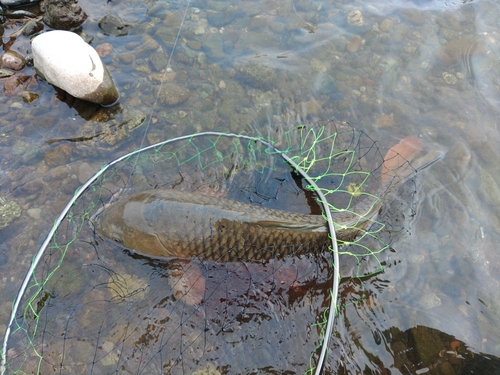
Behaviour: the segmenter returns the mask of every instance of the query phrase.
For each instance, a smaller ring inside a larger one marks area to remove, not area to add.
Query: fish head
[[[156,258],[182,257],[182,253],[177,247],[175,242],[166,240],[164,233],[158,233],[158,228],[155,228],[154,224],[145,219],[145,212],[148,200],[151,200],[150,196],[146,193],[122,199],[104,209],[100,216],[96,229],[99,235],[116,243],[122,247],[140,255]]]
[[[97,232],[103,237],[111,240],[125,247],[124,242],[126,230],[122,219],[123,217],[123,204],[113,204],[108,207],[104,209],[99,218],[99,221],[96,228]]]

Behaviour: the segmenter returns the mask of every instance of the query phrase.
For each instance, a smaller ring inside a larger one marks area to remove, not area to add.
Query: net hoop
[[[13,305],[9,321],[6,329],[1,352],[0,375],[4,375],[6,370],[7,358],[7,347],[12,325],[19,308],[22,298],[27,289],[28,285],[34,272],[43,256],[48,245],[54,235],[71,208],[77,200],[89,187],[94,182],[109,168],[122,161],[132,156],[137,155],[142,152],[174,142],[181,141],[187,139],[205,136],[214,136],[245,139],[258,142],[272,149],[276,152],[304,178],[313,188],[318,197],[327,218],[328,229],[331,241],[331,250],[333,253],[333,280],[327,325],[325,330],[321,347],[321,352],[315,370],[315,375],[320,375],[325,361],[328,347],[328,341],[332,333],[334,320],[337,309],[337,303],[340,277],[339,272],[339,259],[337,241],[331,212],[325,196],[312,178],[289,157],[270,142],[260,138],[242,134],[226,133],[212,131],[197,133],[173,138],[138,149],[124,155],[105,165],[91,177],[79,188],[75,192],[73,197],[64,208],[54,224],[34,258],[17,295]]]

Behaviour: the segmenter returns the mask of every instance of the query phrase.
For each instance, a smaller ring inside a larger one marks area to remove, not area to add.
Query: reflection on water
[[[296,125],[335,118],[366,132],[385,149],[407,136],[423,134],[450,148],[446,158],[403,187],[383,218],[401,234],[390,241],[391,247],[378,257],[385,272],[360,279],[344,278],[341,287],[341,303],[326,371],[334,373],[411,373],[493,373],[484,363],[497,364],[489,354],[499,353],[500,281],[500,257],[494,249],[499,237],[500,184],[498,123],[500,78],[500,61],[498,20],[500,9],[496,2],[378,1],[351,3],[319,1],[241,2],[208,1],[138,2],[133,0],[106,3],[80,0],[89,17],[82,29],[82,36],[100,50],[122,94],[119,113],[107,119],[105,110],[96,116],[96,108],[58,92],[44,81],[20,77],[35,74],[29,66],[15,76],[20,79],[0,78],[4,89],[0,103],[0,188],[11,223],[0,231],[0,268],[1,282],[0,327],[5,328],[15,295],[33,257],[59,213],[78,187],[105,163],[133,149],[176,136],[206,130],[245,132],[280,141],[283,133]],[[8,38],[23,26],[24,20],[5,22],[1,46],[23,54],[30,49],[28,37]],[[119,15],[130,27],[126,36],[110,36],[99,28],[98,21],[107,14]],[[381,267],[369,258],[360,263],[368,272]],[[282,347],[283,353],[298,353],[303,345],[292,346]],[[15,202],[23,210],[19,218],[7,208]],[[360,264],[340,264],[346,276]],[[260,185],[259,192],[266,198],[269,194]],[[296,321],[286,328],[295,333]],[[111,352],[110,344],[102,343],[106,351]]]

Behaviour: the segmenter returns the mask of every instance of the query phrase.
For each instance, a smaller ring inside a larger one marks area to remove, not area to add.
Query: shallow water
[[[1,196],[20,205],[22,215],[0,232],[0,272],[1,278],[0,327],[5,329],[17,291],[36,251],[74,191],[104,164],[136,148],[176,136],[209,130],[244,132],[277,140],[296,124],[311,124],[335,118],[365,132],[377,142],[382,154],[406,135],[422,135],[449,148],[447,156],[404,186],[385,218],[400,233],[383,253],[354,264],[350,255],[341,256],[341,300],[325,372],[331,373],[435,373],[491,373],[478,358],[500,354],[500,257],[494,247],[499,237],[498,211],[500,207],[499,137],[498,125],[500,72],[498,19],[500,7],[493,1],[447,2],[376,1],[351,3],[319,1],[241,1],[111,2],[79,1],[89,16],[82,29],[83,38],[108,51],[104,59],[122,95],[120,105],[129,118],[146,117],[144,125],[110,138],[85,136],[109,131],[91,120],[98,108],[59,94],[45,81],[34,82],[25,89],[40,96],[32,103],[23,102],[20,93],[9,97],[3,92],[0,106]],[[274,365],[269,357],[261,357],[261,371],[305,372],[314,343],[307,328],[300,326],[300,340],[280,345]],[[314,299],[310,292],[287,305],[278,294],[257,300],[281,308],[291,341],[308,297],[315,309],[326,308],[327,288]],[[261,179],[233,192],[256,203],[280,206],[283,202],[272,199],[294,185]],[[224,347],[226,356],[199,361],[206,371],[253,373],[258,359],[233,367],[223,366],[242,355],[243,334],[234,339],[234,348]],[[106,14],[117,14],[131,25],[129,34],[118,37],[103,34],[97,23]],[[29,38],[18,37],[10,47],[24,55],[29,49]],[[237,330],[263,329],[257,318],[251,324],[239,319]],[[174,306],[152,295],[145,309]],[[4,28],[4,50],[10,34],[20,27],[22,21]],[[362,276],[380,268],[385,271],[361,278],[351,278],[353,267]],[[127,257],[123,269],[134,266],[134,259]],[[130,343],[123,340],[123,354]],[[299,353],[307,341],[307,353]],[[175,312],[170,319],[183,319]],[[22,73],[34,74],[28,66]],[[191,362],[184,370],[196,368]],[[80,276],[91,278],[91,271]],[[88,347],[80,352],[90,355]],[[155,327],[146,330],[158,334]]]

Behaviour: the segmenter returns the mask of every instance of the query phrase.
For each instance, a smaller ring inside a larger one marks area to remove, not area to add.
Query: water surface
[[[364,132],[376,141],[382,155],[406,135],[421,135],[450,149],[445,158],[404,186],[385,217],[400,234],[378,258],[367,258],[356,273],[367,274],[382,267],[384,271],[362,278],[353,278],[351,257],[341,256],[342,281],[340,303],[326,369],[327,373],[438,373],[491,373],[479,359],[500,353],[500,259],[495,245],[499,239],[500,179],[498,163],[500,138],[498,129],[500,61],[498,20],[500,9],[496,2],[386,1],[353,2],[303,1],[249,1],[101,2],[84,0],[79,3],[90,16],[82,28],[82,36],[101,52],[122,95],[120,105],[127,119],[145,117],[144,125],[119,134],[96,120],[100,109],[65,96],[44,81],[36,80],[24,89],[39,96],[32,104],[22,101],[21,93],[4,97],[0,104],[1,192],[6,201],[17,201],[23,213],[0,233],[1,327],[5,328],[16,293],[36,251],[74,191],[104,164],[136,148],[176,136],[209,130],[244,132],[277,140],[295,126],[336,119]],[[286,370],[294,372],[306,372],[310,353],[300,353],[302,345],[282,344],[274,366],[270,356],[262,359],[261,372]],[[258,371],[248,367],[227,367],[244,353],[227,347],[227,358],[204,358],[201,367],[224,373]],[[130,27],[126,36],[106,35],[97,24],[107,14],[118,14]],[[24,54],[30,49],[28,38],[18,37],[10,46],[8,36],[21,26],[21,21],[5,26],[3,46]],[[281,189],[275,184],[250,187],[250,199],[266,204]],[[300,308],[291,306],[288,329],[307,341],[307,328],[295,329],[306,300],[300,300]],[[248,327],[241,323],[241,330],[261,327],[255,322]],[[22,73],[35,74],[28,66]],[[123,268],[134,265],[129,258]]]

